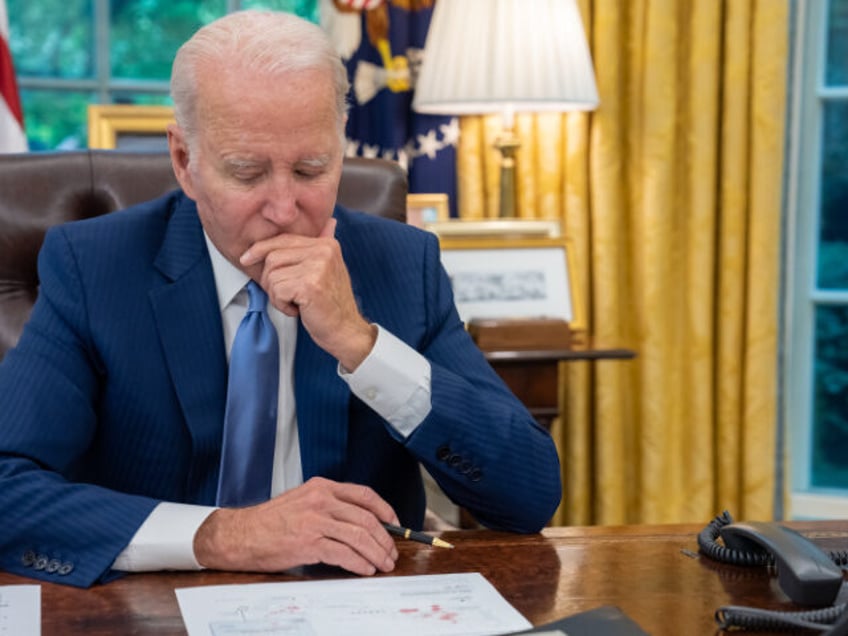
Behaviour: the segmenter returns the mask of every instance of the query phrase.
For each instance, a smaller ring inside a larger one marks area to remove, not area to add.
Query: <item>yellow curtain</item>
[[[737,518],[770,519],[774,513],[777,397],[776,388],[780,222],[788,24],[788,0],[580,0],[581,10],[593,52],[601,106],[592,114],[519,116],[515,125],[521,141],[517,170],[519,215],[530,218],[559,218],[575,246],[579,283],[589,314],[589,332],[597,345],[631,347],[638,353],[635,360],[562,363],[561,401],[566,415],[553,426],[563,463],[564,498],[554,522],[564,524],[706,521],[725,508]],[[462,217],[496,217],[499,155],[492,145],[501,123],[496,117],[463,117],[459,153],[459,209]]]

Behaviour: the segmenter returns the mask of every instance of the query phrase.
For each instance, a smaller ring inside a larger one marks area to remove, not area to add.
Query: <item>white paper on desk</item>
[[[414,634],[418,636],[485,636],[532,628],[531,624],[516,611],[480,573],[454,574],[213,586],[176,589],[176,595],[189,636],[338,636],[373,636],[377,634]]]
[[[5,585],[0,587],[0,634],[6,634],[18,636],[40,636],[41,630],[41,598],[40,593],[41,589],[39,585]]]

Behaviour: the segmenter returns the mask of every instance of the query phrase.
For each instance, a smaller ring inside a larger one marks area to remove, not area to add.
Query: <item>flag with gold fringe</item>
[[[416,77],[424,52],[424,45],[435,0],[320,0],[320,22],[333,40],[348,70],[351,87],[347,128],[347,156],[377,157],[396,161],[408,171],[410,192],[425,193],[447,192],[452,209],[456,204],[456,147],[459,131],[458,118],[420,114],[412,111],[411,106]]]

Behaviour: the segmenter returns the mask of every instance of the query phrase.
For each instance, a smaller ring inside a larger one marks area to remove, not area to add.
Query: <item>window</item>
[[[318,0],[7,0],[10,28],[10,41],[24,112],[26,130],[31,150],[80,148],[86,146],[87,104],[94,103],[169,104],[168,83],[171,62],[178,47],[199,27],[229,12],[249,8],[262,8],[292,12],[318,22]]]
[[[786,242],[785,369],[784,393],[791,478],[790,514],[795,517],[848,517],[848,0],[797,0],[793,57],[789,135]]]

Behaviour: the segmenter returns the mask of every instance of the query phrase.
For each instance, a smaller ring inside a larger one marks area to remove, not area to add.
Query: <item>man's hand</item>
[[[347,371],[354,371],[370,352],[376,340],[377,328],[363,319],[355,302],[347,269],[342,257],[340,247],[334,236],[336,221],[331,217],[317,238],[288,234],[283,234],[255,243],[241,258],[241,264],[247,268],[263,262],[260,284],[269,296],[270,302],[288,316],[300,316],[305,327],[318,345],[337,359]]]
[[[194,541],[195,557],[203,567],[220,570],[277,572],[301,565],[320,563],[337,566],[361,575],[393,571],[398,554],[394,541],[382,526],[381,522],[399,524],[392,507],[367,486],[336,482],[317,477],[260,505],[237,509],[219,509],[212,513],[197,531]]]

